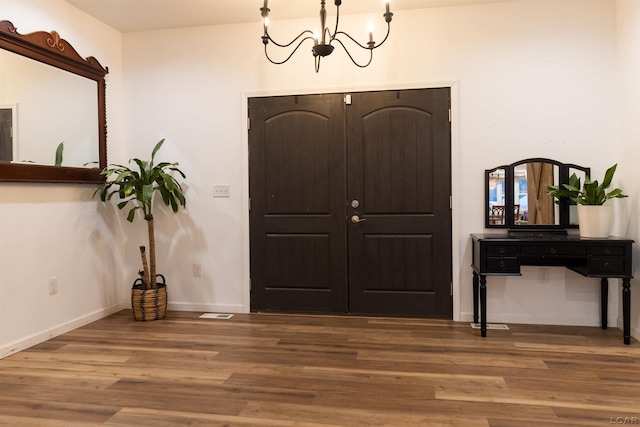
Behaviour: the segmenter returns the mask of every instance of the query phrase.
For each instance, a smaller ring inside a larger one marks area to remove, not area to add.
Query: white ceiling
[[[212,25],[254,22],[260,22],[260,9],[263,5],[263,0],[64,0],[85,12],[121,32],[128,32]],[[282,19],[305,18],[318,16],[320,0],[269,0],[270,16],[271,20]],[[498,2],[512,0],[390,0],[391,10],[416,9]],[[347,14],[377,12],[383,13],[382,0],[344,0],[341,9],[341,14]],[[335,6],[333,0],[326,0],[328,15],[333,16]]]

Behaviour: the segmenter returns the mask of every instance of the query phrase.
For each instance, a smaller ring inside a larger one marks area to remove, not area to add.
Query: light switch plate
[[[217,198],[221,197],[225,197],[226,198],[230,197],[230,185],[214,185],[213,188],[213,196]]]

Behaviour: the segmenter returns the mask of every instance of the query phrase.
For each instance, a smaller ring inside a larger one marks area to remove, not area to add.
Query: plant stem
[[[149,289],[150,284],[149,277],[149,271],[146,254],[144,246],[140,246],[140,250],[143,267],[142,282],[143,280],[144,289]]]
[[[156,280],[156,269],[155,246],[154,221],[152,213],[145,216],[148,227],[149,253],[150,276],[149,279],[149,287],[152,289],[156,289],[157,285]]]

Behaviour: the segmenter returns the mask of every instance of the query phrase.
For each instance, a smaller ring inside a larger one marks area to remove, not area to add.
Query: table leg
[[[478,312],[479,300],[479,277],[478,275],[474,270],[473,275],[473,322],[477,324],[479,320]]]
[[[622,283],[623,289],[622,288],[623,308],[623,330],[624,344],[630,345],[630,278],[624,278]]]
[[[609,287],[607,278],[602,278],[601,281],[601,325],[602,329],[607,329],[608,325],[608,291]]]
[[[480,275],[480,287],[479,291],[480,297],[480,306],[481,328],[481,336],[486,337],[487,326],[486,305],[487,301],[486,300],[486,275]]]

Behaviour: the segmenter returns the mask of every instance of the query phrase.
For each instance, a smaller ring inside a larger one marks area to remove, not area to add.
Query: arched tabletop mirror
[[[549,186],[556,186],[569,183],[570,176],[575,173],[584,183],[584,178],[589,175],[591,169],[584,167],[544,158],[531,158],[518,161],[509,165],[505,165],[485,170],[485,191],[486,195],[485,216],[485,227],[490,228],[507,228],[515,230],[542,229],[559,229],[574,228],[578,226],[575,206],[571,206],[568,200],[556,200],[547,194]]]
[[[10,21],[0,21],[0,181],[53,182],[101,182],[100,171],[107,165],[106,136],[105,77],[108,72],[94,57],[82,58],[71,45],[54,31],[49,33],[42,31],[21,35]]]

